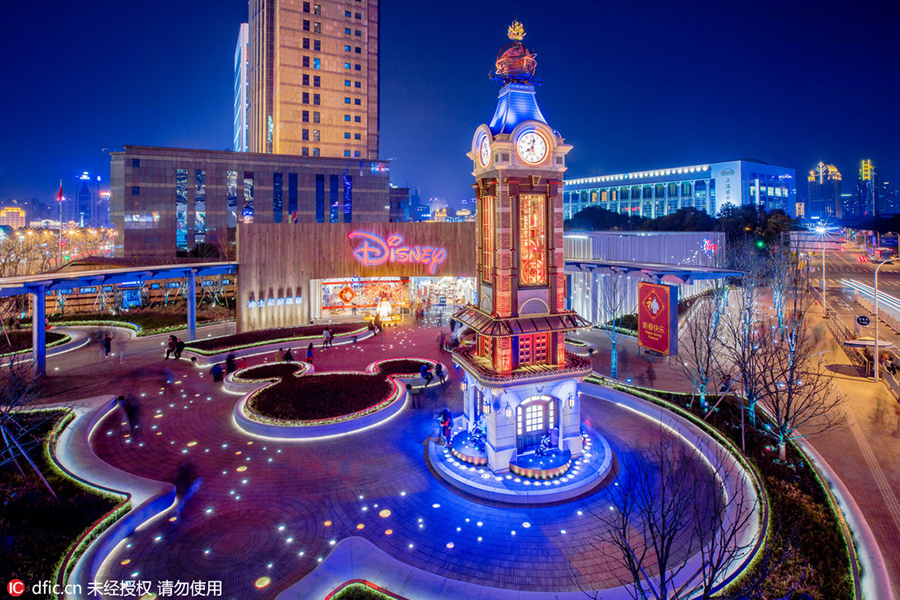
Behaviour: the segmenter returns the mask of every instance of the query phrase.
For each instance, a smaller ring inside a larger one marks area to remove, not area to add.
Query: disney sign
[[[433,275],[437,266],[445,261],[447,257],[447,251],[443,248],[423,246],[409,246],[403,245],[404,239],[400,234],[391,234],[385,239],[373,233],[365,231],[355,231],[348,234],[349,239],[361,239],[362,243],[353,252],[353,256],[365,266],[376,266],[387,262],[396,263],[417,263],[427,265],[429,274]]]

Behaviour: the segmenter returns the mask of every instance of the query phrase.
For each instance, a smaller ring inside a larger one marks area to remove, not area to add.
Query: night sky
[[[434,196],[455,200],[471,196],[471,164],[466,157],[476,125],[491,119],[499,86],[486,79],[513,18],[526,25],[525,45],[537,54],[537,73],[544,81],[537,98],[546,118],[575,148],[569,155],[567,178],[749,158],[797,169],[799,196],[806,197],[805,175],[819,159],[833,163],[843,172],[845,192],[855,184],[860,159],[871,158],[884,177],[900,180],[900,92],[897,69],[900,64],[900,3],[775,1],[477,1],[382,0],[381,157],[392,160],[392,182],[420,188],[423,198]],[[70,182],[85,169],[109,182],[109,152],[126,144],[226,149],[232,145],[233,53],[239,24],[247,19],[247,0],[65,1],[4,2],[0,41],[3,47],[2,140],[0,147],[0,201],[37,197],[52,200],[60,177]]]

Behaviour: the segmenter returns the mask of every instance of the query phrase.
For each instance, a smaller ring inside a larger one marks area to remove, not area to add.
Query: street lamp
[[[889,263],[893,264],[891,259],[880,262],[881,263],[875,268],[874,286],[875,290],[874,309],[874,322],[875,320],[874,333],[875,342],[874,351],[874,380],[877,384],[879,380],[879,360],[880,354],[879,349],[878,326],[878,270],[884,265]]]
[[[827,318],[828,313],[826,299],[826,281],[825,264],[826,266],[825,257],[825,235],[827,228],[822,225],[817,225],[813,230],[820,236],[822,251],[822,294],[823,316]]]

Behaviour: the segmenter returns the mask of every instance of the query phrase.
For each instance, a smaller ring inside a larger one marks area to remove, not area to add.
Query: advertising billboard
[[[655,351],[665,355],[677,355],[678,303],[678,290],[675,286],[638,282],[638,341],[640,347]]]

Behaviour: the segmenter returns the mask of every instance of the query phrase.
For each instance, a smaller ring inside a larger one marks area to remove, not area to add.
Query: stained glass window
[[[520,200],[520,280],[523,285],[543,285],[547,283],[546,245],[546,197],[542,195],[521,195]]]
[[[482,256],[483,262],[482,279],[487,282],[490,282],[492,277],[494,252],[494,226],[493,217],[494,197],[485,195],[482,199],[482,205],[480,213],[482,217]]]

